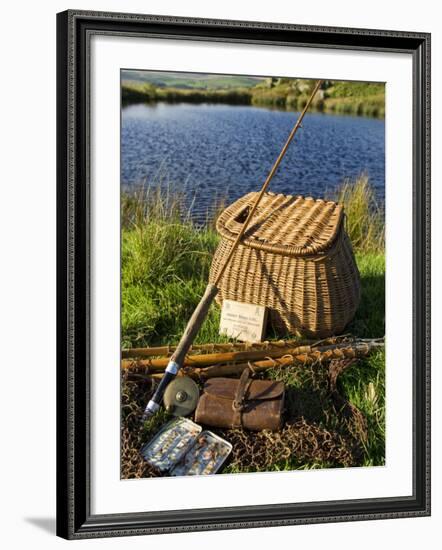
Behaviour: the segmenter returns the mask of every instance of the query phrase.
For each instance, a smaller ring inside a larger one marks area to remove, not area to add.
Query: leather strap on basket
[[[250,377],[250,370],[247,366],[243,371],[240,378],[234,399],[232,403],[232,408],[234,412],[232,420],[232,427],[242,427],[242,411],[244,407],[245,396],[247,392],[252,381],[249,377]]]

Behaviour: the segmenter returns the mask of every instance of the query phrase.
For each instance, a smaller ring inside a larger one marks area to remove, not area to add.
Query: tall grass
[[[368,176],[364,174],[353,180],[348,179],[343,182],[334,194],[333,198],[343,205],[346,217],[346,228],[354,249],[366,253],[383,252],[385,244],[385,234],[384,213],[377,203],[375,192],[369,181]]]
[[[181,223],[183,214],[187,213],[187,218],[191,215],[189,209],[185,207],[185,197],[184,193],[173,189],[168,183],[164,185],[161,176],[151,184],[140,185],[131,192],[123,192],[121,195],[121,220],[123,228],[132,228],[136,227],[141,228],[153,221],[168,223],[173,222]]]
[[[122,347],[131,347],[135,345],[151,345],[165,341],[174,342],[178,340],[207,283],[212,256],[219,238],[211,227],[200,229],[194,226],[186,209],[183,196],[173,194],[161,187],[154,188],[146,187],[133,194],[122,194]],[[220,315],[214,308],[209,315],[205,325],[218,324]],[[198,337],[204,339],[204,329]]]
[[[326,110],[329,112],[337,114],[346,114],[381,118],[385,118],[385,98],[383,94],[375,96],[360,98],[347,97],[343,98],[329,98],[325,100]]]
[[[385,116],[385,85],[380,83],[335,81],[330,83],[325,92],[325,101],[327,105],[327,110],[339,114],[354,114],[381,118]]]

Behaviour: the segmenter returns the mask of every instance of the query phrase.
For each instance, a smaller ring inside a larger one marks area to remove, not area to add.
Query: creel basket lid
[[[329,201],[307,197],[270,193],[265,193],[243,237],[241,244],[269,252],[296,256],[320,254],[332,246],[341,229],[344,213],[341,205],[333,201]],[[216,224],[217,231],[225,238],[234,241],[239,232],[257,195],[257,192],[251,192],[228,206],[219,217]]]

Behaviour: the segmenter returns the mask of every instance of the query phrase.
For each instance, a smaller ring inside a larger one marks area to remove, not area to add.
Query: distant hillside
[[[253,87],[264,79],[257,77],[227,75],[229,76],[192,73],[155,72],[147,71],[123,70],[121,76],[122,82],[141,83],[147,83],[160,88],[193,89],[206,89],[210,90],[217,89],[244,88]]]

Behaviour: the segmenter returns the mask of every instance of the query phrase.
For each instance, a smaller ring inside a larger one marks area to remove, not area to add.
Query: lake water
[[[184,191],[189,201],[193,200],[194,219],[203,218],[217,200],[224,198],[229,203],[246,193],[260,188],[296,120],[298,113],[274,110],[259,107],[204,104],[157,104],[135,104],[124,107],[122,111],[122,132],[121,155],[123,188],[129,188],[147,182],[165,184]],[[383,120],[360,117],[308,113],[270,185],[270,191],[320,197],[336,188],[346,178],[354,178],[363,172],[367,173],[381,203],[384,197],[385,163],[385,125]]]

